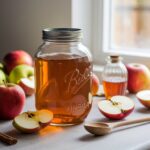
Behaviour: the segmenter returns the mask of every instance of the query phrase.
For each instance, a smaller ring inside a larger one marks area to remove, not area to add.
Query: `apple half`
[[[27,96],[30,96],[35,93],[35,89],[34,76],[30,76],[29,78],[24,78],[20,79],[19,83],[17,84],[20,85],[23,89],[24,91]]]
[[[117,120],[122,119],[129,115],[133,110],[135,106],[134,102],[129,98],[125,96],[114,96],[109,100],[103,100],[98,102],[98,107],[101,113],[106,117],[110,119],[114,119]]]
[[[136,94],[137,99],[141,102],[141,105],[142,103],[145,107],[150,108],[150,90],[143,90],[139,92]]]
[[[53,113],[51,111],[43,109],[44,110],[35,111],[31,111],[25,112],[21,114],[14,118],[13,122],[13,126],[18,130],[21,132],[26,133],[33,133],[38,131],[42,128],[45,127],[50,124],[50,123],[53,118]]]

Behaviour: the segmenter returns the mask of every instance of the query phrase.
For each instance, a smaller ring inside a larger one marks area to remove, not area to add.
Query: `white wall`
[[[92,11],[93,0],[0,0],[0,57],[0,61],[6,53],[15,49],[23,49],[27,51],[33,55],[38,47],[42,41],[41,36],[41,32],[43,28],[50,27],[72,27],[79,28],[83,29],[83,36],[84,34],[83,42],[91,51],[92,47],[92,34],[93,18],[92,14],[93,10]]]
[[[23,49],[27,51],[31,54],[33,54],[38,46],[41,44],[41,30],[46,27],[71,27],[71,0],[0,0],[0,61],[4,55],[8,52],[13,50],[14,49]]]

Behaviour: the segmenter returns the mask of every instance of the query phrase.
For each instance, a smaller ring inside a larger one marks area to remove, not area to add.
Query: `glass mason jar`
[[[43,29],[43,43],[38,49],[38,51],[35,56],[35,69],[36,91],[35,97],[36,101],[36,109],[38,110],[43,109],[47,109],[53,112],[54,118],[52,121],[52,125],[61,125],[59,126],[72,125],[77,124],[83,122],[89,112],[91,108],[92,99],[91,92],[91,87],[92,63],[92,59],[91,55],[89,51],[81,42],[82,34],[81,29],[71,28],[59,28],[49,29]]]
[[[111,55],[113,56],[108,56],[107,61],[107,63],[104,68],[102,75],[102,79],[104,91],[106,99],[110,99],[112,96],[119,95],[125,95],[127,87],[127,70],[125,66],[122,62],[120,57],[116,55]]]

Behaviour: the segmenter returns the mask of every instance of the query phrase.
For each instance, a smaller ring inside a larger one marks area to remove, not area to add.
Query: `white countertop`
[[[79,125],[68,127],[55,127],[49,126],[39,132],[40,133],[34,134],[22,134],[15,130],[11,124],[11,121],[0,121],[0,131],[8,133],[13,136],[18,138],[18,143],[15,145],[9,146],[5,145],[2,143],[0,143],[0,150],[93,150],[128,150],[132,150],[137,147],[146,143],[150,144],[150,124],[147,124],[126,129],[115,132],[105,136],[94,136],[90,134],[84,129],[83,124],[83,123]],[[136,103],[136,107],[133,113],[125,119],[140,118],[138,117],[150,116],[150,110],[148,110],[142,106],[134,96],[131,96]],[[97,101],[101,98],[95,97],[93,101],[93,106],[89,115],[86,121],[91,120],[89,121],[94,120],[98,121],[102,120],[109,121],[103,117],[100,113],[97,107]],[[24,110],[25,111],[34,109],[34,96],[27,98],[26,103]]]

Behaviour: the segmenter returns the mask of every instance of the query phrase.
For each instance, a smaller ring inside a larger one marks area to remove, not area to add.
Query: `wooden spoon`
[[[89,132],[95,135],[104,135],[109,133],[113,131],[114,128],[121,127],[128,125],[136,124],[139,123],[143,123],[150,122],[150,117],[145,117],[147,118],[143,118],[132,120],[124,121],[111,123],[101,122],[88,122],[84,124],[84,128]]]

